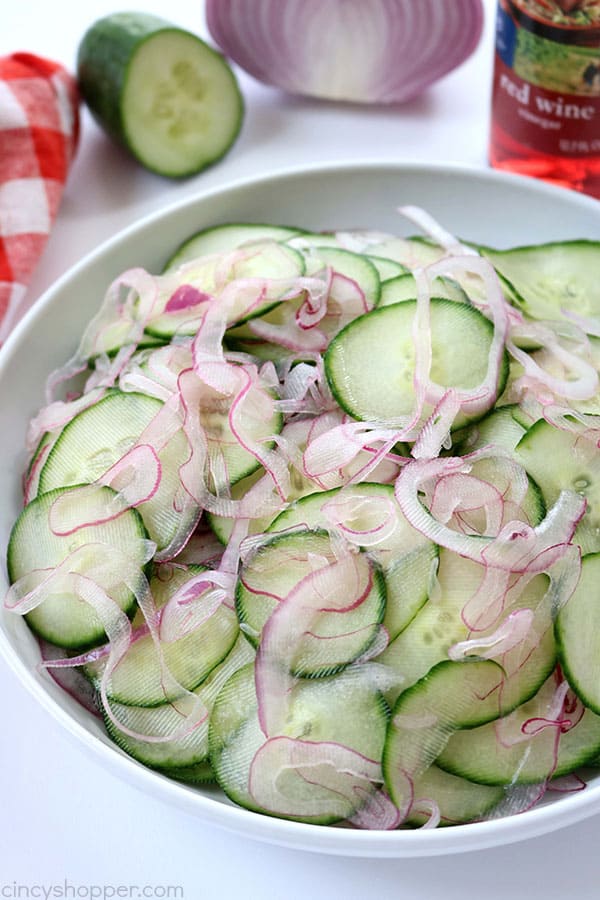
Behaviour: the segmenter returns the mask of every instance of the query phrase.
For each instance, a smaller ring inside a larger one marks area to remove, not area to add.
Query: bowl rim
[[[243,836],[282,846],[330,854],[388,858],[431,856],[470,851],[512,843],[541,835],[592,816],[600,810],[600,785],[572,795],[562,802],[558,822],[555,804],[537,806],[517,816],[431,830],[361,831],[329,826],[319,826],[261,815],[207,796],[195,789],[167,778],[135,761],[114,745],[103,742],[61,706],[11,645],[5,632],[0,627],[0,653],[20,682],[50,715],[64,727],[67,736],[82,749],[86,748],[112,772],[136,788],[170,803],[202,820]],[[359,171],[426,174],[447,177],[459,174],[473,181],[517,186],[531,193],[564,201],[568,194],[571,203],[600,215],[600,209],[596,200],[553,185],[516,175],[458,163],[441,164],[384,160],[348,160],[282,168],[265,175],[244,177],[178,200],[145,215],[93,249],[55,281],[30,308],[11,333],[0,351],[0,379],[13,354],[45,308],[86,267],[110,253],[124,241],[185,209],[246,188],[293,178]]]

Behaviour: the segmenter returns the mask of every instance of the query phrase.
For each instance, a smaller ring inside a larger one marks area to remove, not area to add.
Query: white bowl
[[[269,222],[298,225],[313,229],[368,227],[408,234],[409,229],[395,211],[398,204],[420,204],[461,237],[500,246],[540,241],[581,237],[600,239],[600,204],[581,195],[498,173],[450,167],[366,163],[309,168],[246,181],[192,199],[147,218],[121,233],[80,262],[45,294],[16,329],[0,353],[0,429],[3,450],[0,471],[0,546],[4,552],[10,530],[21,506],[20,481],[25,459],[23,448],[26,422],[42,403],[45,378],[50,371],[68,357],[111,280],[125,268],[141,265],[157,273],[178,244],[197,229],[225,221]],[[21,618],[2,611],[0,618],[0,651],[27,688],[79,743],[84,752],[93,753],[100,763],[141,789],[205,821],[257,839],[297,848],[353,856],[392,857],[424,856],[464,851],[517,841],[562,827],[600,811],[600,776],[592,779],[585,791],[551,800],[516,817],[429,831],[366,832],[296,823],[263,816],[232,806],[216,788],[195,789],[172,782],[128,758],[108,740],[100,723],[35,667],[39,659],[36,643]],[[6,577],[0,574],[0,596],[6,591]]]

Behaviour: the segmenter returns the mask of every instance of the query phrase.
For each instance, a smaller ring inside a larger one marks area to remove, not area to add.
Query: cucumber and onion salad
[[[126,754],[165,775],[192,784],[215,779],[230,799],[255,812],[311,823],[386,829],[458,824],[520,812],[549,791],[582,789],[576,770],[600,760],[600,639],[596,628],[600,563],[599,348],[600,245],[585,241],[498,250],[459,242],[423,211],[411,207],[401,210],[425,235],[411,239],[364,230],[314,233],[296,226],[220,224],[194,235],[173,254],[160,275],[133,268],[115,280],[71,359],[49,377],[50,403],[30,422],[24,507],[8,543],[8,609],[24,616],[43,647],[44,666],[89,708],[91,695],[111,737]]]

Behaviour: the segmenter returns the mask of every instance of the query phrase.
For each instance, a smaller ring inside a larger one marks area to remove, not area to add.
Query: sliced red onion
[[[357,556],[346,551],[345,555],[333,562],[320,560],[317,568],[301,580],[286,597],[282,598],[264,626],[255,665],[255,679],[258,702],[258,712],[261,728],[266,737],[280,734],[284,730],[291,689],[295,682],[292,672],[298,648],[306,633],[311,631],[315,619],[323,612],[334,611],[341,613],[354,609],[366,599],[372,587],[372,573],[369,565],[363,560],[361,565]]]
[[[585,499],[572,492],[562,492],[542,523],[534,529],[524,523],[507,523],[495,538],[479,535],[465,535],[450,528],[436,519],[420,500],[419,493],[427,483],[435,483],[445,476],[469,473],[471,464],[479,459],[504,455],[496,448],[486,447],[464,457],[452,457],[413,461],[403,468],[396,482],[395,489],[396,497],[403,513],[411,525],[431,540],[467,558],[508,571],[522,571],[528,568],[536,555],[553,546],[566,544],[571,540],[578,522],[585,510]]]
[[[78,486],[59,495],[53,502],[49,512],[49,527],[53,534],[60,536],[65,536],[73,534],[81,529],[95,526],[110,522],[122,515],[128,508],[119,495],[108,492],[99,491],[96,484]]]
[[[184,430],[190,446],[190,456],[180,469],[180,479],[193,509],[205,509],[217,515],[233,518],[259,518],[271,510],[275,511],[281,507],[281,499],[287,496],[289,473],[285,460],[273,451],[268,450],[246,438],[248,447],[256,448],[257,457],[266,463],[267,478],[259,480],[240,500],[233,500],[226,496],[217,496],[208,490],[207,477],[209,470],[209,453],[208,440],[201,419],[201,407],[203,384],[194,369],[183,371],[179,377],[179,394],[184,410]],[[256,375],[231,367],[226,376],[235,378],[237,386],[237,396],[243,409],[241,398],[248,390]],[[233,427],[237,430],[237,409],[233,421]],[[231,404],[236,403],[236,397],[232,397]],[[203,374],[207,367],[202,363]],[[270,396],[270,404],[274,402]]]
[[[142,269],[136,268],[127,271],[117,278],[110,286],[106,294],[101,308],[85,330],[77,350],[70,360],[50,375],[47,384],[47,401],[51,402],[59,385],[85,370],[88,360],[113,349],[115,341],[110,340],[110,334],[118,325],[119,331],[117,346],[124,346],[131,356],[140,340],[158,297],[157,279]]]
[[[567,308],[561,308],[561,314],[570,319],[585,333],[591,336],[600,337],[600,318],[596,317],[584,317]]]
[[[347,821],[359,828],[369,830],[394,830],[401,824],[401,813],[384,790],[366,790],[362,786],[354,785],[354,797],[363,797],[363,803],[359,808]]]
[[[451,427],[461,407],[461,401],[454,390],[450,389],[443,396],[423,426],[412,448],[412,456],[416,459],[437,457],[443,448],[451,446]]]
[[[571,793],[578,792],[585,789],[587,785],[585,781],[579,776],[575,774],[569,774],[571,775],[562,776],[551,780],[548,786],[548,791],[552,792],[567,793]]]
[[[549,328],[542,328],[537,322],[534,328],[528,326],[527,333],[542,341],[545,354],[555,358],[568,372],[572,372],[576,377],[572,379],[555,377],[541,367],[532,355],[517,347],[510,339],[507,343],[507,347],[512,356],[523,366],[525,375],[516,382],[515,389],[518,390],[520,383],[538,385],[561,397],[574,400],[588,400],[596,395],[599,385],[599,376],[593,365],[577,355],[566,350],[561,344],[555,332]]]
[[[276,736],[267,740],[255,754],[250,767],[248,789],[255,803],[264,810],[273,814],[307,819],[330,816],[346,819],[354,814],[360,803],[358,789],[368,797],[374,784],[381,783],[382,779],[380,764],[342,744],[324,741],[314,742],[282,736]],[[286,793],[281,787],[282,774],[293,772],[304,782],[302,791]],[[386,820],[391,819],[386,804],[385,813]],[[314,791],[308,790],[307,785],[314,785]]]
[[[117,492],[128,507],[136,507],[154,497],[160,485],[162,474],[162,466],[159,458],[154,448],[147,444],[138,443],[126,453],[98,480],[99,484],[110,486],[113,490]]]
[[[307,446],[303,456],[303,470],[306,477],[315,479],[332,472],[340,470],[352,463],[360,452],[367,446],[379,442],[384,442],[387,448],[386,453],[400,439],[398,431],[377,427],[364,422],[346,421],[315,437]]]
[[[213,38],[225,53],[257,79],[293,93],[335,100],[369,103],[399,103],[414,97],[464,61],[478,45],[484,15],[479,0],[360,0],[262,0],[208,0],[206,8],[208,26]]]
[[[400,206],[398,212],[413,223],[437,244],[443,248],[450,255],[471,255],[478,256],[477,251],[460,242],[455,236],[444,228],[425,210],[419,207],[411,205]]]
[[[437,520],[445,524],[453,522],[462,533],[475,533],[468,528],[468,513],[482,510],[485,514],[485,525],[482,533],[489,536],[497,535],[502,525],[504,508],[503,498],[498,488],[491,484],[465,472],[458,472],[443,476],[437,481],[431,498],[430,512]]]
[[[547,781],[537,784],[519,784],[507,787],[504,799],[486,814],[482,816],[482,821],[488,821],[507,817],[525,812],[532,808],[541,800],[545,793],[547,788]]]
[[[398,509],[391,499],[385,496],[344,496],[343,492],[332,499],[325,502],[321,508],[322,512],[333,527],[340,530],[345,538],[352,544],[359,547],[375,547],[390,538],[398,526]]]
[[[98,706],[96,690],[91,681],[77,669],[72,667],[48,666],[45,667],[55,682],[83,707],[96,716],[101,718]],[[60,648],[41,639],[39,643],[41,656],[44,663],[50,663],[60,659],[64,651]]]
[[[428,798],[418,798],[413,803],[411,807],[411,813],[426,815],[427,818],[424,824],[420,826],[420,830],[429,830],[437,827],[441,821],[441,812],[438,804],[434,799]]]
[[[563,731],[569,730],[571,723],[564,720],[563,711],[567,694],[569,690],[569,684],[564,680],[557,688],[549,706],[546,716],[542,717],[533,717],[528,719],[522,724],[521,729],[524,735],[537,735],[546,728],[555,728],[558,736]]]
[[[102,387],[93,390],[74,400],[64,401],[53,401],[45,407],[30,421],[27,432],[26,445],[29,450],[35,450],[44,434],[59,431],[80,412],[96,404],[106,393],[106,388]]]
[[[163,607],[160,619],[160,638],[162,642],[169,643],[176,641],[197,629],[212,617],[221,606],[226,596],[233,592],[230,579],[219,579],[217,573],[208,572],[203,573],[188,581],[170,598],[167,604]],[[222,588],[211,588],[211,583],[214,584],[220,580],[225,583]],[[205,574],[210,577],[203,578]]]
[[[496,659],[522,642],[529,634],[534,618],[533,610],[525,608],[511,612],[500,626],[492,634],[485,637],[481,636],[456,643],[448,649],[448,658],[458,661],[468,656],[475,655],[484,659]]]
[[[189,310],[209,301],[212,300],[212,296],[204,292],[189,284],[183,284],[178,287],[169,299],[165,307],[165,313],[176,312],[180,312],[183,310]]]
[[[455,390],[464,410],[472,416],[480,415],[486,412],[496,400],[499,377],[499,373],[505,357],[505,349],[510,323],[510,308],[503,295],[500,283],[494,269],[488,261],[478,256],[465,255],[443,259],[427,267],[426,272],[431,286],[439,275],[455,275],[459,272],[477,276],[483,283],[485,290],[485,304],[481,310],[492,321],[494,328],[493,336],[489,351],[488,366],[483,382],[469,390]]]

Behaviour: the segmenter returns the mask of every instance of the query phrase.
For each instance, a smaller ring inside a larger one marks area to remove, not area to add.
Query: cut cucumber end
[[[109,16],[96,22],[83,38],[78,55],[78,76],[81,93],[95,118],[104,129],[127,148],[140,163],[150,170],[167,177],[180,178],[195,174],[222,157],[235,141],[241,127],[244,111],[243,100],[234,74],[223,56],[195,35],[154,17],[135,13]]]
[[[234,75],[222,56],[191,34],[174,28],[152,34],[139,47],[129,64],[122,96],[122,118],[125,141],[129,149],[144,166],[160,174],[172,177],[182,177],[197,173],[223,156],[237,138],[243,118],[243,102]]]

